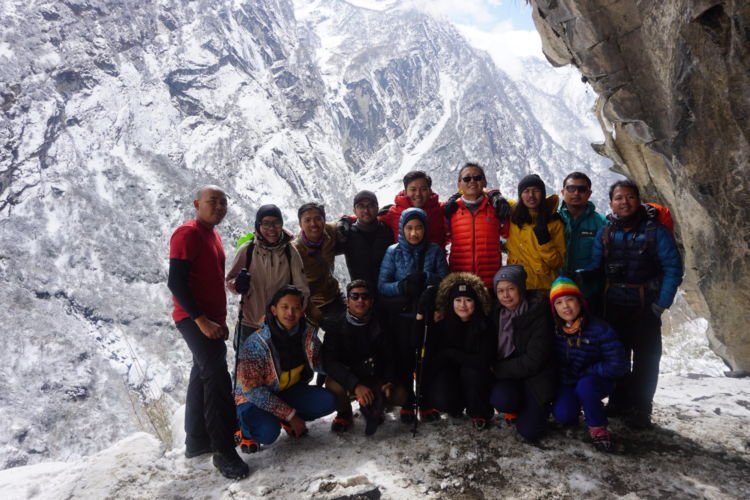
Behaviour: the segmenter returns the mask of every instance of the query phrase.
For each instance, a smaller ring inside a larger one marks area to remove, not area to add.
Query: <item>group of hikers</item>
[[[409,171],[392,205],[380,208],[376,194],[361,190],[353,199],[353,214],[328,223],[324,205],[312,202],[298,207],[299,233],[295,238],[285,227],[281,210],[275,205],[261,205],[255,216],[254,237],[239,247],[226,277],[224,248],[215,227],[226,216],[227,197],[218,186],[200,188],[194,202],[197,216],[174,231],[170,243],[169,287],[173,294],[173,318],[193,356],[185,413],[186,457],[213,453],[213,464],[228,478],[243,478],[250,470],[235,449],[250,453],[276,441],[282,429],[293,438],[307,434],[306,422],[337,412],[330,427],[336,434],[350,431],[355,420],[352,404],[356,399],[366,435],[374,434],[392,409],[399,408],[398,419],[409,425],[440,420],[443,413],[480,431],[507,421],[526,441],[538,441],[548,430],[550,415],[561,425],[577,425],[581,409],[594,446],[604,452],[613,448],[607,417],[620,416],[630,428],[649,428],[661,354],[661,313],[671,305],[683,275],[682,263],[671,229],[665,226],[660,207],[641,203],[638,185],[621,179],[609,187],[610,213],[606,218],[594,209],[590,178],[578,171],[565,177],[560,195],[547,195],[545,184],[537,174],[527,175],[518,183],[518,200],[505,199],[497,189],[489,189],[482,166],[468,162],[458,172],[457,193],[441,203],[425,171]],[[226,288],[240,297],[239,321],[235,331],[235,377],[228,373],[225,342],[228,338]],[[344,254],[350,282],[342,289],[333,272],[335,256]]]

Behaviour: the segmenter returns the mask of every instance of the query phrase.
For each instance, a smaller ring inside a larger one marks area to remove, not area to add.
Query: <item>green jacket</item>
[[[565,226],[566,256],[563,272],[573,275],[576,270],[586,268],[591,261],[592,249],[597,231],[606,224],[606,218],[601,214],[596,212],[595,205],[589,200],[585,212],[575,219],[569,211],[565,202],[561,203],[558,212]],[[585,283],[582,290],[585,296],[589,298],[595,293],[601,290],[603,283]]]

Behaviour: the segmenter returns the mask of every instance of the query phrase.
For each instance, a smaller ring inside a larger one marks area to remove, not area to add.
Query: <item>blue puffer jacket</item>
[[[678,288],[682,281],[683,269],[682,261],[673,236],[669,230],[654,220],[649,220],[641,207],[640,221],[634,229],[627,231],[610,214],[607,224],[598,231],[593,245],[591,261],[585,270],[594,272],[603,266],[607,277],[607,289],[606,302],[626,306],[648,305],[652,302],[665,309],[671,306]],[[608,247],[605,253],[604,232],[608,231]],[[642,284],[645,302],[641,305],[641,289],[637,286]]]
[[[425,212],[417,208],[410,208],[402,212],[399,222],[399,233],[398,242],[388,248],[381,264],[378,282],[378,290],[382,295],[394,297],[400,295],[398,283],[408,275],[418,270],[418,263],[423,255],[423,264],[421,270],[426,273],[426,285],[437,285],[449,272],[444,252],[437,244],[428,242],[426,237],[419,245],[412,245],[407,242],[404,233],[405,222],[416,214],[425,226],[425,234],[427,234],[427,225]]]
[[[629,365],[625,349],[619,340],[614,330],[605,322],[597,318],[587,317],[584,321],[584,325],[580,334],[567,334],[557,327],[555,340],[558,363],[560,371],[560,383],[564,385],[575,385],[578,380],[584,376],[591,375],[612,379],[622,376],[628,371]]]

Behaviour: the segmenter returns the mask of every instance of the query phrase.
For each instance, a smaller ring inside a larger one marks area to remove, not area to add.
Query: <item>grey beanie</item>
[[[508,281],[516,285],[523,294],[526,289],[527,274],[522,265],[507,265],[502,267],[498,270],[493,278],[493,290],[497,290],[497,284],[501,281]]]
[[[353,200],[353,205],[356,209],[356,205],[365,200],[370,201],[377,206],[378,202],[376,195],[371,191],[367,190],[363,190],[358,192],[355,196]]]

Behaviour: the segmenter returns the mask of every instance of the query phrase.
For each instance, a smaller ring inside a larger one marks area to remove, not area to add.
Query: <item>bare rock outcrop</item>
[[[599,95],[597,111],[607,141],[596,149],[613,160],[616,168],[638,182],[648,199],[660,200],[672,208],[679,239],[684,248],[686,271],[685,289],[695,310],[709,318],[712,328],[709,336],[713,349],[736,371],[750,371],[750,162],[750,2],[743,0],[680,0],[650,2],[634,0],[532,0],[534,21],[543,41],[545,54],[553,65],[575,64]]]

